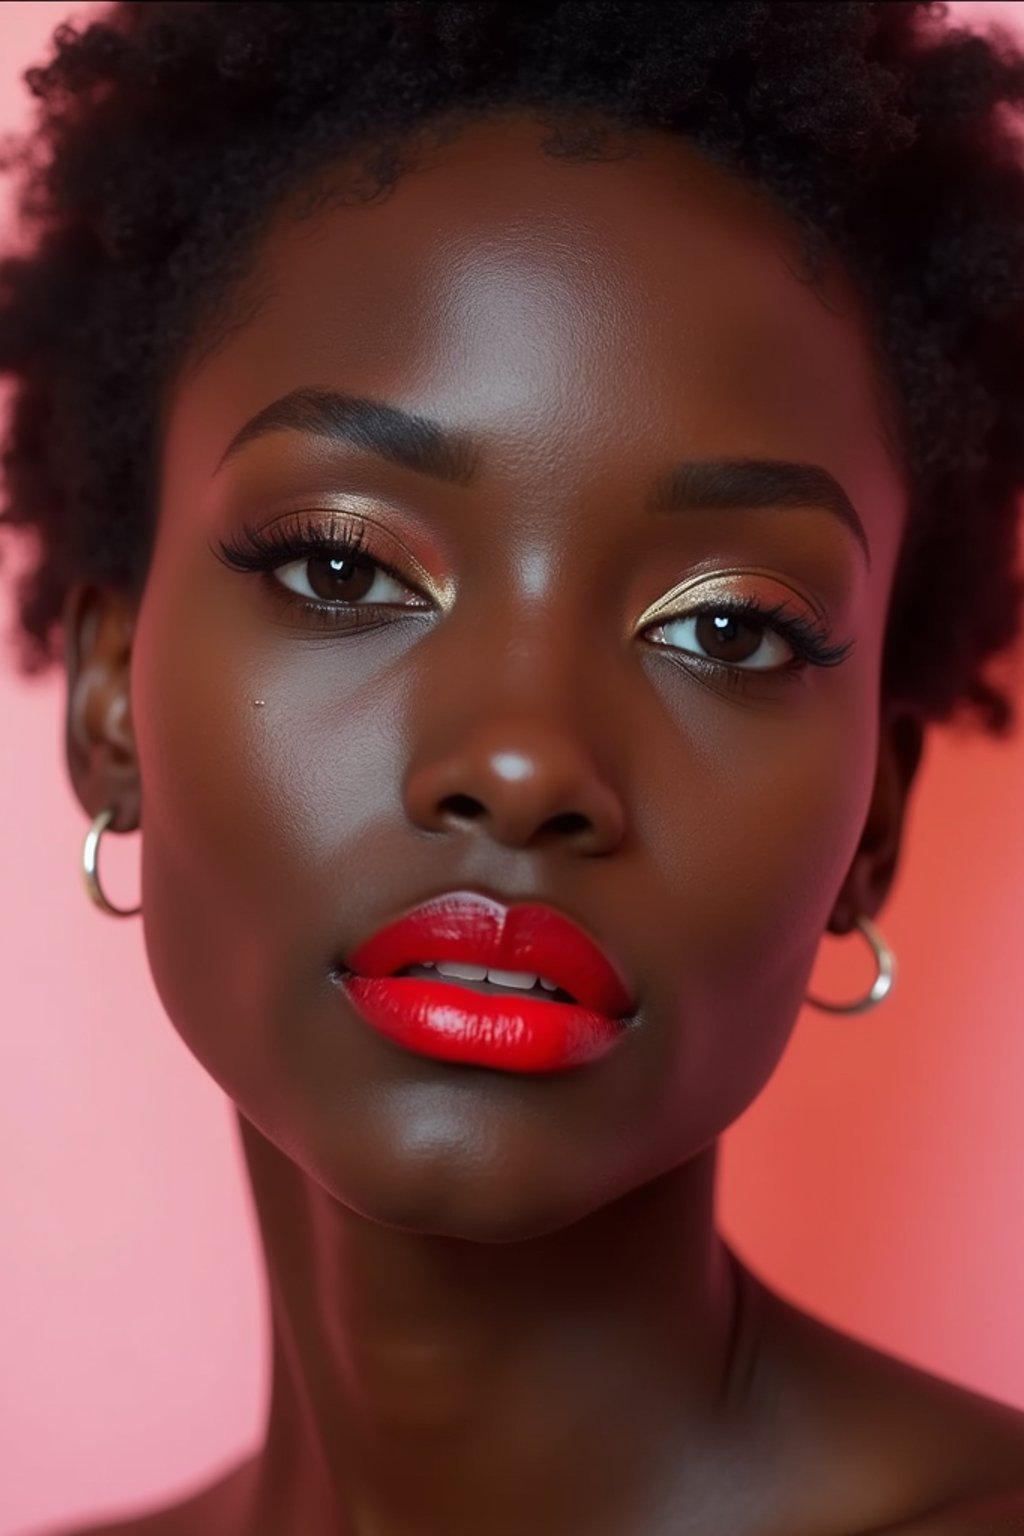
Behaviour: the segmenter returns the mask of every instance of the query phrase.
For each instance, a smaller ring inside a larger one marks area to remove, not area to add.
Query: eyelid
[[[743,566],[715,570],[713,574],[694,575],[687,578],[647,608],[636,622],[637,631],[656,622],[683,615],[686,611],[680,600],[685,594],[696,588],[701,602],[735,598],[737,594],[736,578],[751,579],[769,583],[790,596],[795,594],[802,598],[820,620],[825,621],[828,615],[822,604],[799,583],[789,580],[783,581],[776,573],[755,567]]]
[[[326,507],[296,505],[262,526],[267,530],[291,518],[302,516],[312,519],[324,514],[323,530],[326,536],[344,544],[345,529],[355,522],[368,525],[384,547],[380,549],[372,542],[367,543],[364,553],[371,559],[379,556],[378,564],[386,563],[393,568],[396,579],[402,579],[401,564],[405,563],[425,593],[442,608],[450,607],[454,597],[454,583],[448,578],[438,579],[432,575],[399,535],[380,517],[358,505],[352,505],[362,499],[355,493],[337,505]],[[401,561],[392,559],[389,551],[392,546],[401,554]]]

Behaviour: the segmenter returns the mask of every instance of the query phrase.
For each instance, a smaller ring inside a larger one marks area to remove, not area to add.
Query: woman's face
[[[879,769],[879,680],[887,603],[904,517],[903,481],[885,441],[877,375],[853,290],[832,277],[825,298],[802,283],[796,230],[744,185],[656,131],[633,135],[634,156],[580,165],[548,157],[526,112],[471,125],[373,205],[337,207],[299,224],[279,212],[267,229],[250,282],[254,308],[214,351],[179,373],[167,397],[157,540],[134,635],[129,690],[142,804],[142,897],[148,957],[163,1004],[187,1045],[248,1119],[337,1199],[369,1217],[412,1230],[510,1240],[562,1226],[681,1164],[718,1137],[764,1088],[792,1032],[822,935],[857,854]],[[376,930],[426,898],[457,890],[550,905],[572,917],[614,957],[640,1000],[637,1024],[607,1056],[584,1067],[534,1077],[435,1060],[397,1047],[367,1026],[339,989],[334,966]],[[309,387],[378,400],[434,421],[463,441],[454,479],[411,468],[325,430],[255,432],[221,463],[236,433],[275,400]],[[688,505],[654,507],[654,490],[685,462],[737,457],[818,466],[853,505],[871,553],[818,489],[805,505],[788,505],[782,489],[713,501],[693,482]],[[330,589],[323,568],[283,558],[276,577],[236,571],[216,556],[246,525],[282,532],[309,522],[363,532],[366,552],[396,570]],[[686,610],[722,596],[777,607],[850,651],[838,665],[793,667],[801,653],[772,627],[725,629]]]

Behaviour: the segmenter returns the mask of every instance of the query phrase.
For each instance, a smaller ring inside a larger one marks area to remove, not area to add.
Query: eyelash
[[[379,620],[361,621],[354,616],[365,610],[370,616],[386,605],[354,604],[347,608],[324,602],[313,602],[292,592],[274,577],[274,569],[297,561],[314,559],[349,560],[371,565],[404,586],[410,587],[409,581],[397,567],[374,555],[364,554],[367,540],[365,526],[361,521],[335,523],[335,531],[328,532],[317,519],[305,519],[283,533],[260,529],[250,524],[244,524],[236,541],[218,540],[219,558],[236,570],[260,573],[275,599],[311,615],[315,622],[328,628],[339,624],[339,613],[344,613],[351,628],[375,627]],[[410,607],[407,612],[423,611]]]
[[[767,608],[750,595],[743,597],[721,598],[686,609],[685,614],[661,618],[660,624],[673,622],[676,617],[688,619],[705,615],[726,616],[748,619],[781,635],[793,648],[806,664],[827,667],[836,666],[846,658],[853,646],[853,639],[834,645],[829,643],[827,630],[800,615],[787,614],[785,601]],[[745,668],[707,658],[711,664],[750,673],[770,673],[777,676],[797,670],[796,664],[780,668]]]
[[[328,533],[319,520],[307,519],[285,533],[277,533],[244,524],[237,541],[218,541],[219,558],[238,571],[262,573],[275,597],[312,615],[317,623],[329,627],[338,623],[339,610],[350,620],[363,606],[371,613],[387,605],[354,605],[347,609],[324,602],[311,602],[293,593],[274,577],[274,568],[306,559],[363,560],[406,587],[411,586],[403,574],[388,562],[364,553],[366,545],[365,525],[357,520]],[[731,674],[789,676],[807,665],[831,667],[842,663],[854,645],[853,639],[837,645],[830,644],[826,630],[800,615],[787,614],[785,601],[768,608],[749,596],[722,598],[686,609],[685,613],[660,618],[659,624],[708,615],[737,617],[774,630],[791,645],[801,661],[781,668],[751,668],[681,652],[737,681]],[[678,649],[664,645],[666,651]]]

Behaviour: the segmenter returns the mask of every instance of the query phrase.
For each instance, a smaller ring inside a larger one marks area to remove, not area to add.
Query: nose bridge
[[[589,648],[581,620],[549,602],[524,603],[521,594],[516,601],[491,602],[486,614],[465,615],[460,625],[453,621],[444,652],[435,652],[420,686],[404,790],[407,810],[415,824],[434,830],[472,823],[484,825],[498,841],[521,847],[551,835],[569,836],[588,851],[607,851],[623,834],[625,815],[613,768],[613,712],[599,705],[597,682],[603,660]]]
[[[550,712],[564,724],[565,709],[574,700],[579,700],[586,687],[587,654],[585,617],[570,609],[568,597],[545,591],[535,596],[522,594],[517,598],[492,603],[475,627],[476,647],[486,670],[482,682],[491,690],[500,689],[509,701],[527,698],[540,717]]]

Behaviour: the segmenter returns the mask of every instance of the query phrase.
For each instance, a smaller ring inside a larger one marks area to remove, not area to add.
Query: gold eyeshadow
[[[796,597],[803,601],[819,619],[825,620],[827,616],[823,605],[802,584],[790,579],[784,580],[775,573],[755,567],[743,566],[720,569],[704,574],[692,575],[674,586],[641,614],[635,626],[640,629],[658,621],[681,615],[686,606],[684,599],[694,597],[702,604],[719,598],[724,601],[749,594],[775,601]]]
[[[365,525],[371,531],[364,547],[365,554],[401,571],[408,567],[407,573],[442,610],[449,610],[454,601],[454,582],[450,577],[436,578],[423,564],[389,522],[358,506],[361,499],[357,493],[345,497],[344,503],[334,507],[296,506],[275,516],[270,522],[262,525],[265,530],[288,523],[289,519],[303,517],[308,521],[323,513],[322,525],[325,536],[344,544],[347,530],[350,536],[354,524]],[[392,549],[400,555],[400,559],[392,558]]]

